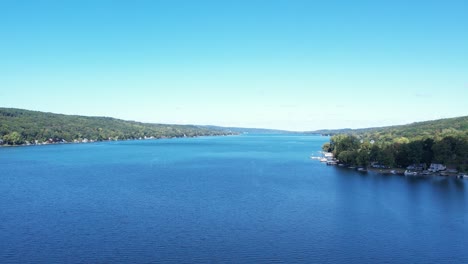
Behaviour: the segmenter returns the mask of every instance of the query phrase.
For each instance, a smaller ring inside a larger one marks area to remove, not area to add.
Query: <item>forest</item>
[[[467,172],[468,168],[468,117],[453,118],[416,123],[400,126],[354,130],[347,130],[335,134],[330,138],[330,142],[323,145],[323,150],[327,152],[333,152],[335,157],[342,163],[366,167],[371,164],[376,163],[386,167],[405,167],[412,164],[424,164],[428,167],[430,163],[439,163],[458,170]]]
[[[57,114],[10,108],[0,108],[0,145],[12,145],[35,144],[79,141],[88,140],[92,141],[117,140],[148,138],[194,137],[199,136],[225,135],[232,133],[224,130],[196,126],[192,125],[179,125],[153,124],[128,121],[107,117],[93,117]]]

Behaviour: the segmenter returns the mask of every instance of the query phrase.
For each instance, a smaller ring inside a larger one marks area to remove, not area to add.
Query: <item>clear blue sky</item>
[[[468,114],[468,1],[397,1],[301,1],[297,0],[279,1],[203,1],[155,1],[40,1],[2,0],[0,4],[0,106],[21,108],[59,113],[106,116],[148,122],[260,127],[302,130],[325,128],[362,127],[399,124]]]

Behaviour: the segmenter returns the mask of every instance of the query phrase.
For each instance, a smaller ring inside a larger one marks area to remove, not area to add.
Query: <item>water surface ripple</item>
[[[440,177],[424,178],[409,178],[402,176],[388,176],[371,173],[363,174],[350,170],[326,166],[310,159],[328,139],[324,137],[293,135],[245,135],[239,136],[116,142],[9,148],[0,148],[0,263],[146,263],[150,262],[187,263],[468,263],[468,234],[467,181]]]

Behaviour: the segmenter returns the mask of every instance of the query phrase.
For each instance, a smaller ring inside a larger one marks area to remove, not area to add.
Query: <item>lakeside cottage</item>
[[[328,160],[333,160],[334,157],[333,154],[334,153],[328,152],[324,154],[324,157]]]
[[[431,163],[431,164],[428,170],[432,172],[436,172],[445,170],[446,168],[447,167],[441,164],[435,163]]]

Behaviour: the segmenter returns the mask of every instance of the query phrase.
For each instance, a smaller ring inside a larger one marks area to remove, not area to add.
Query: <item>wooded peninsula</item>
[[[325,130],[315,132],[330,134],[331,138],[329,143],[325,143],[322,148],[324,152],[332,152],[339,162],[346,165],[367,167],[371,164],[387,168],[395,167],[402,168],[412,165],[420,166],[424,169],[432,163],[442,164],[447,167],[464,172],[468,171],[468,116],[443,119],[438,120],[414,123],[407,125],[365,129]]]

